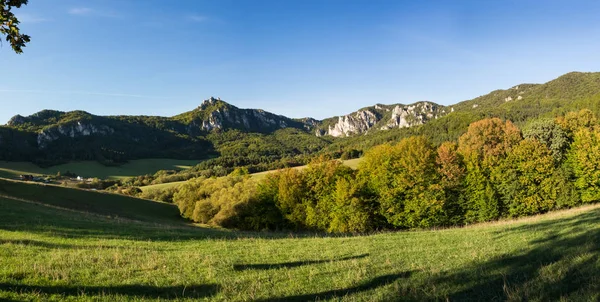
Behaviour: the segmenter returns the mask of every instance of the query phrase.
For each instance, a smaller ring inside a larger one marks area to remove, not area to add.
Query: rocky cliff
[[[174,119],[182,122],[187,125],[187,132],[191,134],[196,134],[202,132],[209,132],[215,130],[237,129],[252,132],[265,133],[288,127],[299,128],[305,128],[305,123],[293,120],[284,116],[278,115],[259,109],[241,109],[216,98],[211,97],[203,102],[197,109],[174,117]]]
[[[112,128],[105,125],[97,125],[80,121],[76,121],[68,124],[52,126],[41,130],[37,136],[37,141],[39,149],[43,149],[47,147],[49,143],[56,141],[64,137],[75,138],[93,135],[101,135],[105,136],[113,134],[115,132]]]
[[[388,130],[394,128],[404,128],[423,124],[430,120],[439,118],[447,113],[446,107],[430,102],[419,102],[409,105],[398,104],[394,105],[384,105],[380,104],[362,109],[353,113],[331,119],[324,120],[315,132],[318,135],[328,135],[336,137],[341,137],[359,134],[364,134],[373,129],[382,130]]]

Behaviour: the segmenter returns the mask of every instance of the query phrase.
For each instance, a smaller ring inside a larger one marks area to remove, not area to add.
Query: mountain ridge
[[[171,117],[132,115],[99,116],[80,110],[65,112],[54,110],[43,110],[28,116],[14,115],[5,126],[0,126],[0,160],[21,160],[40,157],[50,160],[108,159],[119,161],[130,159],[149,157],[199,158],[218,155],[219,136],[231,131],[240,131],[244,133],[257,133],[261,139],[284,129],[295,129],[292,135],[304,142],[312,141],[311,146],[322,145],[307,136],[342,138],[359,137],[351,140],[359,142],[364,134],[376,134],[386,141],[402,133],[413,133],[427,135],[437,135],[439,139],[451,139],[465,129],[465,124],[489,116],[495,116],[523,123],[531,118],[561,114],[566,110],[589,107],[600,112],[600,73],[571,72],[544,84],[520,84],[507,89],[500,89],[472,99],[446,106],[429,101],[423,101],[410,104],[380,104],[364,107],[352,113],[319,120],[312,118],[290,118],[260,109],[241,109],[218,98],[212,97],[202,102],[197,108]],[[364,149],[368,145],[360,142],[347,147]],[[289,152],[296,154],[304,152],[290,146]]]

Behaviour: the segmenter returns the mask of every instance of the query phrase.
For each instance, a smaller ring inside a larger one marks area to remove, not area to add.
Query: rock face
[[[114,129],[103,125],[96,125],[80,122],[76,122],[72,124],[54,126],[43,130],[38,134],[37,138],[38,148],[43,149],[47,147],[52,142],[64,137],[74,138],[93,135],[109,135],[114,133]]]
[[[374,128],[381,130],[388,130],[394,128],[401,128],[410,127],[423,124],[432,119],[435,119],[446,114],[446,108],[431,102],[419,102],[414,104],[408,105],[396,104],[398,105],[384,105],[378,104],[374,106],[363,109],[348,115],[338,117],[336,122],[325,129],[316,129],[315,135],[330,135],[336,137],[342,137],[357,134],[363,134]]]
[[[215,130],[219,130],[233,128],[247,131],[260,132],[267,132],[289,127],[300,128],[305,128],[305,124],[280,115],[273,114],[260,109],[240,109],[221,100],[212,97],[206,100],[195,110],[186,114],[192,116],[192,120],[188,128],[188,133],[194,133],[199,130],[207,132]],[[305,120],[312,122],[310,118]]]
[[[420,102],[415,104],[406,106],[396,105],[392,111],[392,115],[387,124],[381,127],[381,130],[386,130],[394,128],[404,128],[423,124],[432,119],[436,119],[446,114],[445,109],[439,109],[440,106],[434,103],[428,102]]]
[[[337,123],[332,126],[330,125],[327,131],[327,134],[336,137],[346,136],[354,134],[358,134],[367,132],[370,129],[380,120],[375,113],[368,110],[360,110],[353,114],[344,116],[340,116]]]

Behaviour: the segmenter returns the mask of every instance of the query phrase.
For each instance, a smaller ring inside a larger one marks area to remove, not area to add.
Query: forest
[[[173,194],[173,201],[180,209],[182,216],[198,223],[248,230],[276,229],[312,230],[336,233],[364,233],[378,230],[432,228],[466,225],[473,223],[526,216],[598,201],[600,196],[600,129],[596,115],[591,110],[580,110],[554,118],[533,120],[521,129],[510,121],[497,118],[487,118],[471,123],[466,132],[455,141],[448,141],[435,145],[424,136],[407,137],[394,144],[387,143],[368,150],[358,168],[353,170],[326,156],[321,157],[302,170],[284,169],[259,181],[247,176],[247,170],[237,169],[227,177],[198,177],[184,184]]]

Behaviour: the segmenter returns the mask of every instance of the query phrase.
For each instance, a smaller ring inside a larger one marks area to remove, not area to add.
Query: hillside
[[[393,142],[412,135],[424,135],[437,144],[447,141],[455,140],[466,131],[469,124],[483,118],[496,117],[513,121],[517,126],[523,126],[533,119],[563,115],[568,112],[583,109],[589,109],[596,115],[600,114],[600,73],[591,73],[571,72],[544,84],[520,84],[508,89],[496,90],[488,94],[445,107],[449,114],[430,120],[425,124],[407,128],[397,128],[384,131],[375,131],[366,136],[354,136],[336,140],[325,149],[329,151],[344,149],[355,149],[364,150],[388,142]]]
[[[508,89],[494,91],[489,94],[448,106],[443,106],[430,102],[420,102],[409,105],[398,104],[390,105],[377,104],[343,116],[328,118],[320,121],[310,118],[294,119],[257,109],[240,109],[219,99],[211,98],[202,102],[198,108],[172,117],[142,116],[98,116],[82,111],[65,112],[45,110],[27,117],[16,115],[4,126],[0,126],[0,160],[35,162],[43,167],[78,160],[94,160],[106,165],[119,165],[133,159],[152,158],[190,159],[195,160],[220,157],[227,163],[214,163],[221,166],[244,166],[271,163],[292,157],[297,164],[306,164],[306,158],[318,153],[331,153],[352,149],[365,150],[373,146],[412,135],[426,135],[435,143],[457,139],[471,122],[487,117],[500,117],[522,125],[535,118],[555,116],[586,107],[600,114],[600,73],[587,73],[571,72],[545,84],[520,84]],[[241,158],[240,163],[232,164],[237,158]],[[259,170],[269,169],[263,166]]]
[[[365,301],[405,301],[442,300],[457,301],[536,300],[594,301],[599,299],[600,269],[598,259],[600,227],[598,206],[589,206],[520,220],[490,223],[455,229],[389,233],[360,236],[329,237],[311,234],[250,233],[219,230],[187,225],[181,220],[172,217],[168,205],[138,207],[135,216],[120,204],[148,202],[118,196],[62,189],[63,197],[71,196],[70,202],[51,201],[46,187],[2,182],[3,193],[18,197],[0,197],[0,300],[86,301],[91,300],[153,300],[276,301],[336,300]],[[98,207],[86,208],[76,204],[92,197]],[[23,192],[27,192],[27,199],[38,203],[21,201]]]
[[[132,159],[161,158],[196,160],[212,158],[219,156],[246,156],[250,153],[261,161],[274,161],[286,156],[295,156],[318,151],[327,144],[327,139],[318,138],[306,131],[304,123],[260,110],[250,109],[240,109],[218,99],[210,98],[202,103],[197,109],[173,117],[141,116],[98,116],[82,111],[65,112],[45,110],[27,117],[18,115],[12,118],[6,126],[0,127],[0,160],[15,161],[30,161],[42,166],[50,166],[77,160],[94,160],[106,165],[120,165]]]

